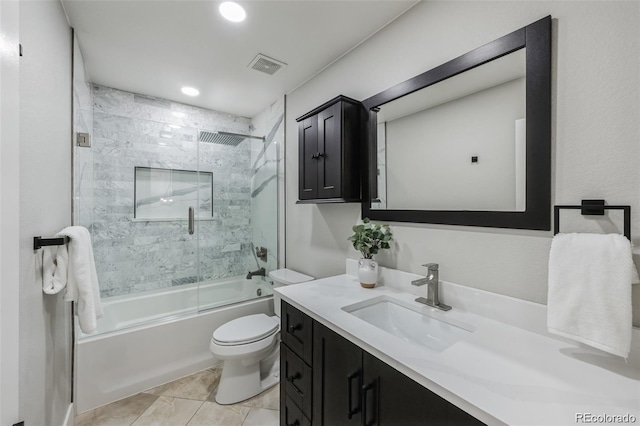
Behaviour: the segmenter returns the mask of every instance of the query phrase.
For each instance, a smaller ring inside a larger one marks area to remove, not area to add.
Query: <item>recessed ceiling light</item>
[[[198,96],[200,92],[196,89],[191,87],[183,87],[181,90],[183,94],[190,96]]]
[[[234,2],[224,2],[219,5],[219,10],[223,17],[230,21],[235,22],[239,22],[244,21],[246,17],[246,13],[243,7],[238,4]]]
[[[186,116],[186,113],[177,111],[173,111],[172,114],[174,116],[178,118],[182,118]]]

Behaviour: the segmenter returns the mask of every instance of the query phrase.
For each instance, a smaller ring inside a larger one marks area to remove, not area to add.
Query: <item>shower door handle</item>
[[[189,207],[188,212],[188,231],[189,235],[193,235],[194,233],[194,209],[193,207]]]

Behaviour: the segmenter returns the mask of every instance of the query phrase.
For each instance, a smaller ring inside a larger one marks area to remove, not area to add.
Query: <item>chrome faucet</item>
[[[439,298],[438,284],[439,282],[438,278],[439,274],[438,267],[440,266],[436,263],[429,263],[427,264],[421,265],[427,267],[427,273],[425,278],[412,281],[411,284],[415,286],[420,286],[427,285],[427,298],[421,297],[415,299],[417,302],[446,311],[450,310],[451,306],[440,303]]]
[[[251,271],[247,273],[246,279],[250,279],[254,276],[262,276],[264,277],[266,273],[266,271],[264,267],[262,267],[257,270],[252,272]]]

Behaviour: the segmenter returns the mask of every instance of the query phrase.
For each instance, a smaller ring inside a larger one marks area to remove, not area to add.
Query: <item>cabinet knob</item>
[[[299,371],[294,375],[288,376],[287,379],[290,383],[292,383],[296,380],[301,378],[302,377]]]
[[[293,334],[296,331],[302,329],[302,324],[298,324],[294,326],[292,325],[291,324],[288,328],[288,332]]]

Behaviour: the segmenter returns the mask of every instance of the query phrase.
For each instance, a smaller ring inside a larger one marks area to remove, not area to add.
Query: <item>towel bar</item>
[[[580,209],[582,215],[604,215],[605,210],[624,210],[624,234],[627,239],[631,240],[631,206],[613,205],[605,205],[605,200],[582,200],[581,205],[558,205],[554,206],[554,235],[559,233],[560,211],[562,209]]]
[[[34,250],[37,250],[45,246],[57,246],[67,244],[70,238],[66,237],[48,238],[43,238],[38,236],[34,237],[33,244]]]

